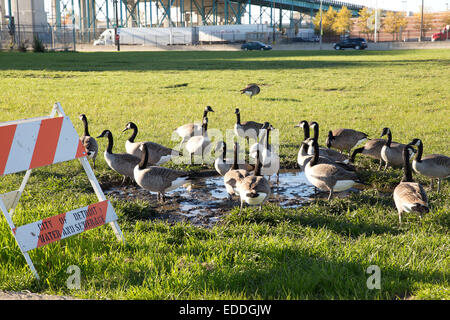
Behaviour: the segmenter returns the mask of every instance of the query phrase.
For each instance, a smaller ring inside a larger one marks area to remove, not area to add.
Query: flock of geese
[[[440,154],[423,155],[423,143],[417,137],[407,144],[403,144],[392,141],[392,131],[388,128],[384,128],[379,139],[368,140],[368,135],[356,130],[345,128],[328,131],[325,148],[318,145],[319,127],[317,122],[308,123],[305,119],[294,126],[303,129],[303,138],[298,151],[297,162],[307,179],[315,188],[328,193],[328,201],[334,193],[344,191],[359,185],[366,185],[358,176],[354,164],[356,155],[361,154],[379,160],[379,171],[385,163],[384,168],[402,166],[404,174],[402,179],[393,192],[393,197],[398,213],[400,224],[403,212],[416,212],[420,215],[429,212],[428,196],[421,184],[413,181],[412,170],[431,179],[431,188],[433,188],[433,178],[438,180],[438,193],[443,179],[450,176],[450,158]],[[270,177],[275,174],[279,183],[280,157],[269,142],[270,131],[275,128],[268,122],[261,123],[253,121],[241,122],[240,110],[235,108],[236,122],[234,128],[235,135],[246,139],[248,147],[248,156],[256,160],[254,165],[238,159],[239,143],[234,141],[232,158],[227,157],[227,146],[225,141],[219,141],[216,145],[215,151],[221,151],[220,156],[215,159],[214,166],[216,170],[223,178],[229,201],[236,195],[240,200],[240,213],[245,205],[262,207],[271,194]],[[122,132],[131,130],[133,134],[126,140],[125,147],[126,153],[113,153],[114,140],[111,131],[105,130],[96,138],[108,138],[108,144],[103,156],[109,167],[124,177],[123,183],[127,177],[132,179],[141,187],[149,191],[157,193],[158,202],[165,202],[165,193],[188,183],[193,177],[187,172],[170,169],[161,165],[180,155],[179,151],[166,147],[154,142],[135,142],[139,130],[134,122],[128,122]],[[202,123],[189,123],[176,128],[175,132],[182,138],[182,143],[193,161],[194,154],[204,154],[211,151],[211,142],[207,133],[208,113],[215,111],[208,105],[203,112]],[[87,117],[83,114],[79,116],[84,125],[84,135],[80,138],[87,151],[88,157],[93,160],[94,168],[98,150],[96,139],[89,134]],[[250,97],[255,88],[246,88]],[[250,146],[250,139],[257,141]],[[314,133],[310,138],[310,127]],[[365,142],[362,147],[354,148]],[[417,154],[411,165],[411,159]],[[380,139],[387,135],[387,139]]]

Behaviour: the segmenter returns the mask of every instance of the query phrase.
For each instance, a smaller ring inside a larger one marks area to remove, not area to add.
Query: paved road
[[[197,45],[199,46],[189,45],[162,46],[154,47],[156,46],[130,45],[121,45],[121,51],[240,51],[240,44],[235,45],[231,44],[226,45]],[[386,50],[409,49],[429,49],[450,48],[450,41],[440,41],[436,42],[393,42],[371,43],[368,44],[368,50]],[[318,43],[298,43],[294,44],[273,44],[273,50],[319,50],[320,48]],[[116,51],[116,46],[104,46],[82,45],[78,44],[75,49],[78,51]],[[334,50],[331,43],[324,43],[322,46],[322,50]],[[345,49],[349,51],[354,49]]]

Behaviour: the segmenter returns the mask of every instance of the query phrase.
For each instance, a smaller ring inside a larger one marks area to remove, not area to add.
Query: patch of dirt
[[[30,291],[24,290],[26,291],[15,292],[17,291],[0,291],[0,300],[80,300],[75,298],[67,296],[62,296],[43,294],[31,293]]]

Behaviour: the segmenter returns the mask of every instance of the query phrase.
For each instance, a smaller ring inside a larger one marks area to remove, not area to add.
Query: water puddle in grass
[[[134,200],[139,199],[148,201],[153,209],[162,215],[161,217],[172,222],[186,220],[196,225],[211,226],[217,222],[234,207],[239,205],[239,198],[235,197],[231,202],[227,199],[227,195],[222,176],[214,175],[213,176],[198,178],[194,180],[189,190],[182,187],[176,189],[166,194],[166,202],[163,204],[159,204],[156,199],[156,193],[153,193],[134,185],[128,185],[120,187],[115,187],[105,190],[105,194],[118,199],[129,200]],[[309,184],[303,172],[296,170],[281,170],[279,177],[279,184],[276,184],[276,175],[272,176],[269,182],[272,187],[272,195],[267,202],[276,203],[285,208],[295,208],[305,204],[314,193],[314,187]]]

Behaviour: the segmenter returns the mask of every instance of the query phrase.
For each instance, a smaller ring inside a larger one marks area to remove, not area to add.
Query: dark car
[[[258,41],[254,41],[256,42],[247,42],[243,44],[242,43],[241,49],[246,50],[270,50],[273,48],[270,46]]]
[[[334,44],[333,46],[335,50],[342,50],[346,48],[352,48],[358,50],[362,50],[366,48],[367,48],[367,41],[363,38],[348,38]]]

